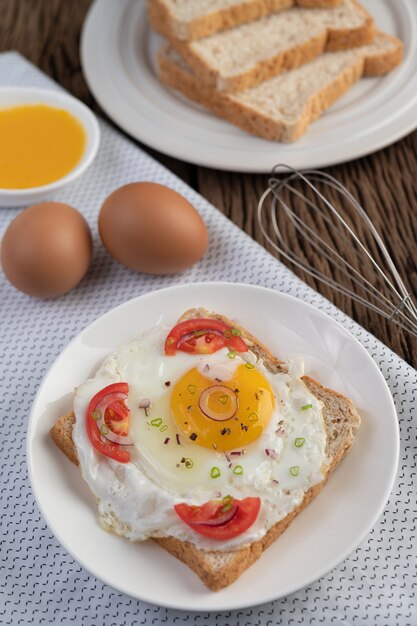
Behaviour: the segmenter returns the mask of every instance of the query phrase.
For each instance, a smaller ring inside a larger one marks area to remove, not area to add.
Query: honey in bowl
[[[46,185],[62,178],[72,171],[81,160],[86,146],[86,132],[78,119],[66,110],[42,104],[26,104],[0,110],[0,189],[25,189]]]

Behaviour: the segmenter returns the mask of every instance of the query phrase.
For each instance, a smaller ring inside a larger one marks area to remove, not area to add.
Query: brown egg
[[[153,274],[170,274],[184,270],[199,260],[206,251],[208,239],[205,224],[193,206],[182,196],[168,187],[154,183],[138,182],[125,185],[116,190],[105,200],[99,215],[99,232],[103,243],[111,255],[122,264],[137,271]]]
[[[31,207],[20,213],[11,223],[4,234],[1,246],[1,262],[5,275],[16,288],[32,296],[45,298],[60,295],[70,290],[83,278],[90,264],[92,253],[91,233],[85,220],[79,212],[67,204],[52,202],[47,202]]]

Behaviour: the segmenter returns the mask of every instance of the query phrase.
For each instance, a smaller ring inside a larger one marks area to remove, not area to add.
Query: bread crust
[[[214,11],[207,15],[185,22],[178,21],[166,5],[165,0],[148,0],[147,4],[149,20],[153,28],[168,39],[174,39],[182,41],[194,41],[257,19],[293,6],[328,8],[337,6],[341,0],[247,0],[237,5]]]
[[[300,44],[282,51],[266,59],[261,59],[246,70],[229,77],[222,76],[218,69],[210,64],[200,55],[193,42],[183,42],[167,34],[166,36],[172,47],[176,50],[191,69],[198,75],[200,84],[204,84],[220,92],[235,93],[255,86],[286,71],[296,68],[312,60],[327,51],[343,50],[372,43],[375,37],[376,31],[374,20],[357,1],[353,0],[359,13],[363,14],[363,24],[357,28],[347,29],[323,27],[322,32]]]
[[[275,120],[267,114],[244,103],[237,95],[222,93],[200,82],[194,75],[184,70],[170,59],[166,52],[168,46],[162,46],[158,54],[159,76],[162,82],[168,86],[179,91],[188,98],[202,105],[220,117],[232,123],[248,133],[273,141],[279,141],[287,143],[294,142],[304,134],[312,122],[341,97],[363,76],[377,76],[390,71],[401,62],[403,54],[403,46],[401,41],[393,37],[386,35],[394,45],[387,51],[381,51],[381,55],[376,55],[360,57],[347,67],[330,83],[321,88],[306,102],[301,115],[294,121]]]
[[[328,466],[323,480],[309,489],[305,494],[303,501],[283,519],[270,528],[260,540],[233,551],[203,551],[190,542],[182,541],[174,537],[154,538],[156,542],[167,551],[190,567],[200,578],[207,587],[213,591],[217,591],[231,584],[286,530],[293,520],[321,490],[331,474],[350,449],[360,425],[360,418],[352,401],[341,394],[325,387],[310,377],[304,375],[303,380],[311,392],[324,402],[323,416],[325,421],[327,436],[326,454],[332,460]],[[266,347],[244,328],[222,315],[211,313],[201,308],[194,308],[185,312],[179,321],[201,317],[207,317],[220,320],[239,329],[247,345],[260,358],[271,372],[285,371],[285,364],[271,353]],[[50,431],[55,443],[74,464],[79,465],[76,450],[71,434],[75,420],[74,413],[60,417]]]

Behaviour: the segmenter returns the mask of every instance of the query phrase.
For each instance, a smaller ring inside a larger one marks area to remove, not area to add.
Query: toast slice
[[[311,7],[333,7],[338,5],[342,0],[217,0],[213,1],[199,0],[148,0],[147,5],[149,20],[154,29],[166,37],[184,41],[197,40],[271,14],[294,6]]]
[[[199,549],[191,542],[185,542],[173,537],[155,538],[157,543],[196,572],[206,586],[215,592],[231,584],[254,562],[259,558],[264,550],[282,534],[296,516],[320,491],[331,474],[344,457],[351,447],[360,425],[360,417],[352,401],[341,394],[325,387],[308,376],[304,376],[303,380],[311,392],[324,403],[323,414],[327,435],[326,454],[330,461],[325,479],[307,491],[301,504],[269,530],[263,538],[245,547],[232,551],[206,551]],[[201,317],[217,319],[240,329],[243,338],[248,346],[272,373],[287,371],[284,363],[274,356],[256,338],[243,328],[223,316],[210,313],[204,309],[190,309],[178,321]],[[74,413],[60,417],[51,430],[51,436],[56,444],[72,462],[78,465],[77,453],[72,438],[72,430],[75,419]]]
[[[400,40],[382,33],[377,33],[374,43],[346,51],[328,52],[307,64],[237,94],[230,94],[219,92],[212,88],[201,84],[197,76],[183,61],[176,51],[166,43],[160,50],[158,57],[160,78],[163,83],[179,92],[245,131],[269,140],[285,142],[294,142],[305,133],[309,125],[346,92],[363,76],[377,76],[390,71],[402,61],[403,45]]]
[[[375,35],[375,27],[373,19],[355,0],[343,0],[337,7],[321,9],[294,7],[194,42],[182,42],[173,38],[169,38],[170,43],[199,78],[200,82],[218,90],[232,93],[247,89],[278,75],[285,71],[296,68],[328,51],[342,50],[371,43]]]

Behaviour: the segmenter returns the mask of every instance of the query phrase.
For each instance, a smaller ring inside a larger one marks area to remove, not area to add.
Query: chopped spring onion
[[[241,334],[242,334],[240,330],[236,328],[231,328],[231,331],[230,331],[233,336],[241,336]]]
[[[218,478],[221,474],[220,469],[217,467],[212,467],[210,474],[211,478],[216,479],[214,478]]]
[[[255,369],[255,365],[254,365],[251,363],[246,363],[246,368],[249,369]]]
[[[238,475],[242,475],[243,473],[243,467],[240,465],[236,465],[233,470],[233,474]]]
[[[300,448],[304,445],[305,441],[305,438],[299,437],[295,439],[294,443],[295,447]]]
[[[197,387],[195,385],[191,384],[187,386],[187,389],[190,394],[193,395],[197,392]]]
[[[254,422],[258,421],[259,418],[257,413],[256,412],[252,412],[248,417],[248,419],[250,422]]]
[[[96,410],[91,414],[94,420],[97,421],[102,419],[102,412],[100,410]]]
[[[159,427],[161,426],[163,422],[162,418],[156,418],[152,420],[151,419],[150,424],[155,427]]]
[[[310,403],[308,404],[306,404],[301,407],[301,410],[304,411],[305,411],[312,408],[314,406]]]
[[[295,477],[299,475],[300,470],[300,466],[293,466],[290,468],[290,472],[291,476]]]
[[[231,509],[233,505],[233,497],[230,495],[228,495],[222,498],[223,505],[222,508],[222,512],[224,512],[224,513]]]
[[[184,464],[187,469],[191,469],[194,465],[194,463],[191,458],[185,458]]]
[[[235,358],[237,354],[236,350],[232,350],[226,355],[230,358],[228,359],[235,359]]]
[[[225,395],[220,396],[218,400],[222,405],[225,405],[229,399],[229,396],[227,394],[223,394]]]
[[[109,432],[109,428],[104,422],[101,426],[100,431],[101,435],[106,436]]]

